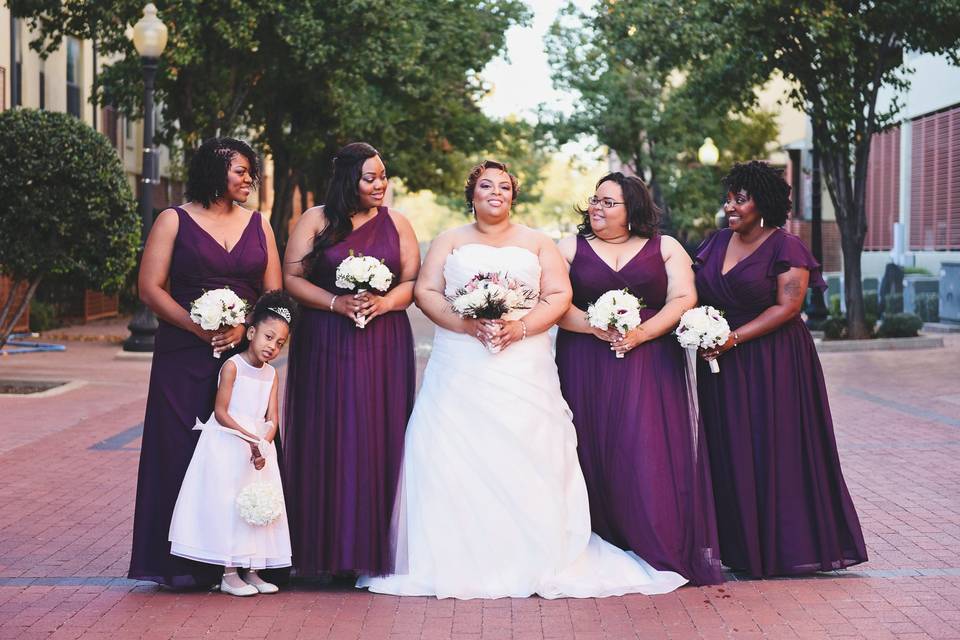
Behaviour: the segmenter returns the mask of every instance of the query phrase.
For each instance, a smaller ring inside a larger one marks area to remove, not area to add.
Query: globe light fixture
[[[716,165],[719,159],[719,150],[712,139],[708,136],[698,150],[697,156],[700,163],[706,166],[712,166]]]

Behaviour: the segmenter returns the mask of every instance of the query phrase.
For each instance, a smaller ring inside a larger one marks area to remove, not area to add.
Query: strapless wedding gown
[[[467,598],[527,597],[536,593],[545,598],[614,596],[629,593],[657,594],[669,592],[687,582],[680,574],[656,570],[634,554],[620,550],[591,532],[587,493],[576,450],[576,435],[569,408],[562,396],[548,334],[541,333],[514,344],[494,355],[475,338],[438,327],[421,389],[406,431],[403,483],[395,512],[397,574],[383,577],[361,577],[356,586],[387,594]],[[538,256],[523,248],[468,244],[454,251],[446,260],[444,273],[448,295],[479,272],[504,271],[538,291],[541,271]]]

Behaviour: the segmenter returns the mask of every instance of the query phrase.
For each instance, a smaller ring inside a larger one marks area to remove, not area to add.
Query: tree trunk
[[[26,309],[36,290],[41,280],[41,276],[37,276],[30,283],[29,287],[19,305],[11,318],[4,318],[4,322],[0,323],[0,348],[3,348],[7,342],[14,328]],[[15,296],[17,290],[23,281],[15,281],[12,284],[10,295],[11,300]],[[5,316],[10,307],[10,299],[4,304]]]
[[[274,152],[273,158],[274,166],[273,189],[273,201],[270,220],[276,239],[282,257],[289,235],[289,223],[292,216],[294,191],[299,179],[299,172],[291,167],[287,154],[280,152]]]

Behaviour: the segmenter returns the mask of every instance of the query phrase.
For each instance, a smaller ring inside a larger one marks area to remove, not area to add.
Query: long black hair
[[[792,188],[784,179],[782,170],[761,161],[753,160],[745,163],[737,163],[723,180],[723,184],[728,193],[738,194],[742,189],[753,200],[765,225],[780,227],[785,223],[792,208],[790,196]]]
[[[303,259],[304,274],[310,279],[315,264],[326,249],[342,240],[351,233],[353,227],[350,218],[361,209],[359,183],[365,161],[373,157],[379,156],[379,152],[372,146],[364,142],[354,142],[342,147],[332,159],[333,171],[324,202],[324,215],[327,223],[324,229],[315,236],[312,249]]]
[[[208,139],[194,152],[188,170],[185,194],[189,200],[200,203],[204,208],[209,208],[213,202],[225,194],[227,187],[227,175],[231,161],[237,155],[245,156],[249,164],[249,172],[254,188],[258,188],[261,180],[261,170],[258,157],[251,147],[244,141],[227,137]]]
[[[608,180],[621,186],[625,206],[627,210],[628,233],[639,237],[650,238],[658,233],[661,214],[659,207],[655,204],[649,189],[639,177],[626,175],[618,171],[609,173],[598,180],[595,189]],[[582,208],[578,206],[574,208],[582,217],[582,221],[578,228],[578,235],[589,238],[594,236],[590,223],[589,214],[589,207]]]

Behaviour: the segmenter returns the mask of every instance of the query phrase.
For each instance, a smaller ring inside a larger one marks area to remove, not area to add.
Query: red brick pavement
[[[299,584],[274,596],[241,599],[205,592],[174,593],[123,578],[128,561],[139,440],[136,429],[142,417],[149,363],[113,359],[117,345],[100,342],[68,342],[67,352],[0,357],[0,378],[86,380],[85,385],[61,395],[44,398],[0,398],[0,638],[124,639],[185,638],[465,639],[599,638],[960,638],[960,372],[960,337],[948,337],[946,349],[907,352],[826,354],[822,358],[828,382],[845,473],[864,526],[871,561],[853,570],[800,579],[729,582],[721,587],[689,588],[658,597],[632,596],[595,600],[548,600],[449,601],[369,595],[344,585],[322,586]],[[429,349],[429,327],[419,316],[415,321],[421,368]]]

